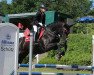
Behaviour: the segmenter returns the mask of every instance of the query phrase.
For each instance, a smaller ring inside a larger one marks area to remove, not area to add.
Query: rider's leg
[[[34,41],[36,41],[36,35],[38,28],[36,25],[33,25],[34,33]]]

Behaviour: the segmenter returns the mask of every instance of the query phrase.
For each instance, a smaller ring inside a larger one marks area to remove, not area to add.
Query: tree
[[[3,1],[1,2],[0,3],[0,12],[4,14],[8,14],[10,11],[9,12],[10,8],[10,6],[6,3],[8,2]]]
[[[36,2],[36,8],[38,8],[39,7],[41,3],[45,4],[48,9],[48,10],[52,10],[53,11],[54,10],[59,12],[64,13],[71,15],[75,17],[86,15],[88,14],[86,13],[88,13],[90,9],[91,3],[89,0],[39,0],[37,1]]]
[[[36,3],[34,1],[36,0],[13,0],[12,5],[11,3],[12,8],[11,6],[12,10],[11,9],[12,12],[10,13],[18,13],[29,12],[33,12],[35,8],[34,9],[35,5],[34,3]],[[16,8],[15,9],[15,7],[16,7]]]
[[[50,1],[46,0],[44,1],[44,0],[41,1],[43,1],[47,4],[48,5],[48,9],[53,10],[54,10],[64,13],[75,16],[75,17],[80,16],[86,15],[89,11],[90,9],[91,4],[89,0],[48,0]]]
[[[86,15],[87,15],[90,9],[91,4],[90,0],[13,0],[12,4],[11,4],[7,6],[5,4],[6,7],[3,8],[9,8],[9,12],[6,10],[8,9],[4,9],[3,13],[4,12],[7,11],[5,12],[12,13],[18,13],[29,12],[33,12],[37,10],[42,3],[45,4],[48,9],[48,10],[55,11],[53,10],[63,13],[67,13],[65,14],[71,15],[75,17]]]

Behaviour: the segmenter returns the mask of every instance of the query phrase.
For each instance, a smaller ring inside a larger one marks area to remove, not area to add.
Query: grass
[[[47,72],[60,73],[70,73],[68,74],[73,73],[86,74],[90,74],[92,72],[90,71],[85,70],[77,71],[72,70],[74,71],[70,70],[60,70],[53,68],[36,68],[31,71],[33,72]],[[20,67],[18,71],[21,72],[28,72],[28,68]]]

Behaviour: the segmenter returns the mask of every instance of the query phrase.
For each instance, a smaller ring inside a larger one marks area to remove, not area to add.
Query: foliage
[[[39,2],[46,4],[46,6],[47,6],[49,10],[54,10],[64,13],[68,14],[75,17],[79,16],[86,15],[89,10],[90,10],[91,2],[88,0],[82,0],[84,1],[80,0],[41,0],[37,3],[40,4]],[[38,6],[39,6],[39,5],[38,4]]]
[[[94,32],[94,24],[92,23],[78,23],[74,25],[71,30],[72,30],[72,33],[76,33],[79,34],[77,33],[89,34],[87,33],[91,34],[89,33],[93,34]]]
[[[93,9],[89,11],[88,14],[94,16],[94,9]]]
[[[5,2],[0,2],[0,12],[4,14],[6,14],[10,13],[9,8],[10,10],[10,6]]]
[[[53,12],[53,10],[58,11],[62,13],[65,13],[75,17],[80,16],[86,15],[90,9],[91,3],[89,0],[12,0],[14,1],[10,4],[8,4],[4,2],[6,4],[2,4],[2,1],[0,5],[2,6],[2,13],[7,14],[5,13],[10,13],[8,14],[13,13],[18,13],[31,12],[35,11],[41,6],[39,5],[43,3],[44,4],[45,4],[48,9],[48,10],[52,10]]]
[[[21,1],[23,0],[19,1],[21,0],[15,0],[17,1],[13,1],[13,3],[11,5],[11,11],[10,9],[11,13],[19,13],[32,12],[34,8],[35,4],[34,5],[34,0],[25,0]],[[16,8],[15,9],[15,7],[16,7]]]
[[[91,65],[91,58],[92,54],[91,50],[92,46],[91,48],[92,45],[91,40],[91,35],[81,34],[71,34],[69,35],[68,44],[68,48],[66,53],[65,56],[62,57],[60,61],[58,61],[54,58],[56,57],[53,57],[53,53],[47,54],[51,57],[47,57],[40,61],[40,63],[46,64],[45,63],[49,64],[53,63],[54,64],[64,64],[71,65],[69,64],[74,65]],[[52,54],[52,58],[51,56]]]

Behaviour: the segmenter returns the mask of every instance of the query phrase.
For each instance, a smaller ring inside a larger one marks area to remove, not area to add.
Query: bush
[[[75,24],[72,28],[72,32],[75,33],[81,33],[85,34],[92,33],[93,32],[94,34],[94,24],[92,23],[79,23]]]

